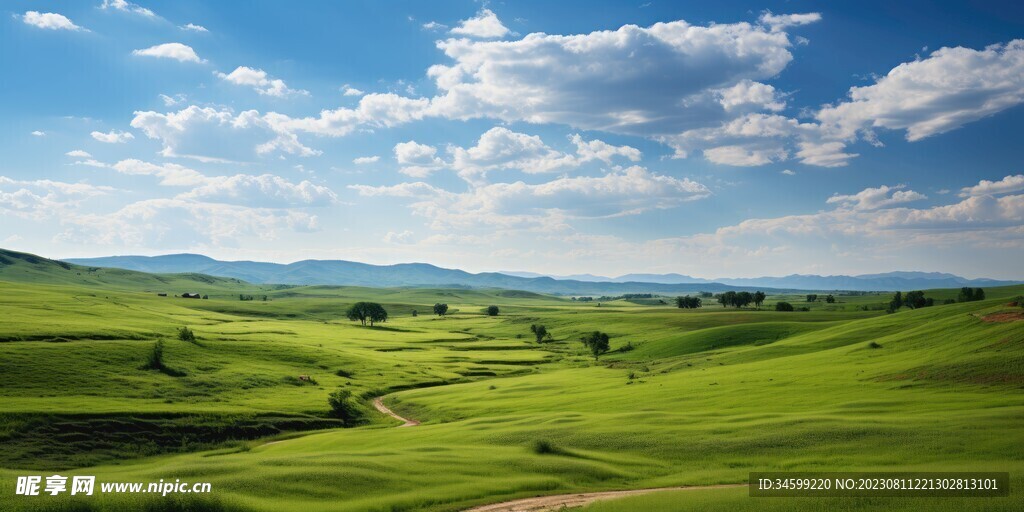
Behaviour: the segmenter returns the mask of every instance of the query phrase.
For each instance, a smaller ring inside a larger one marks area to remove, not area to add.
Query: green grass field
[[[806,312],[774,312],[770,305],[782,299],[803,307],[800,296],[770,297],[763,311],[710,306],[697,310],[621,300],[596,304],[513,291],[262,286],[198,275],[157,275],[60,265],[4,252],[0,267],[0,469],[0,510],[75,510],[446,511],[541,494],[744,482],[751,470],[1010,470],[1014,487],[1011,497],[982,499],[748,499],[745,489],[668,492],[592,504],[586,510],[1019,510],[1024,508],[1024,322],[1010,302],[1024,287],[992,288],[984,301],[884,313],[888,295],[839,296],[837,304],[813,303]],[[13,496],[17,475],[96,475],[98,481],[148,482],[162,479],[212,483],[210,496]],[[349,389],[359,398],[366,417],[362,426],[347,429],[328,417],[327,394],[339,388]],[[381,302],[392,318],[372,329],[344,319],[345,307],[360,300]],[[612,351],[595,361],[577,339],[593,329],[609,333]],[[397,429],[398,421],[373,411],[369,400],[382,394],[391,409],[423,424]],[[163,340],[166,371],[141,369],[157,340]],[[528,326],[543,323],[553,335],[551,343],[535,344]],[[175,331],[184,325],[196,332],[196,344],[178,340]],[[448,317],[430,314],[435,301],[450,304]],[[210,295],[208,300],[173,297],[191,291]],[[266,295],[268,300],[239,301],[238,294]],[[927,291],[938,300],[955,296],[955,291]],[[498,305],[500,316],[487,317],[486,306]]]

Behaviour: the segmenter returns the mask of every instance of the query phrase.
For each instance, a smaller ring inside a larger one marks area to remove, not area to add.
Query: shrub
[[[335,373],[337,376],[345,378],[352,378],[353,374],[350,372],[346,370],[342,369],[338,369]]]
[[[535,440],[532,445],[532,451],[537,454],[552,454],[559,453],[560,450],[552,443],[546,440]]]
[[[178,329],[177,336],[179,340],[192,343],[196,343],[196,338],[193,331],[186,326]]]
[[[436,303],[433,307],[433,311],[435,315],[441,316],[445,316],[449,308],[447,304],[440,303]]]
[[[876,349],[882,348],[882,345],[874,341],[873,341],[868,344],[869,348]]]
[[[412,310],[412,317],[417,317],[418,315],[418,313],[416,309]]]
[[[328,396],[328,403],[331,409],[330,415],[341,420],[346,427],[350,427],[356,425],[360,420],[363,415],[353,399],[351,391],[339,388]]]
[[[794,311],[794,307],[790,303],[786,302],[779,302],[775,304],[775,311],[785,311],[787,312]]]
[[[164,368],[164,364],[162,358],[164,345],[163,340],[157,340],[148,356],[146,364],[143,367],[143,369],[160,370]]]
[[[499,312],[499,307],[495,305],[492,305],[487,307],[486,312],[488,316],[498,316]]]

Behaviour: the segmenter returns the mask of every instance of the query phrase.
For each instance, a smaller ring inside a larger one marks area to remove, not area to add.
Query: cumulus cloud
[[[426,177],[443,166],[443,162],[437,155],[437,148],[427,145],[418,143],[414,141],[410,141],[396,144],[393,149],[396,160],[401,167],[399,172],[414,177]]]
[[[453,28],[450,32],[456,35],[473,37],[478,38],[502,38],[510,32],[498,18],[494,12],[485,8],[478,12],[476,16],[465,20],[460,21],[459,26]],[[443,25],[432,23],[424,24],[424,28],[433,29],[444,27]]]
[[[870,210],[887,207],[903,203],[926,199],[926,196],[912,190],[904,190],[906,185],[899,185],[891,187],[885,185],[875,188],[867,188],[855,194],[849,195],[843,195],[835,194],[827,200],[827,204],[837,204],[844,208],[850,208],[856,210]]]
[[[38,137],[42,137],[46,136],[46,132],[44,131],[39,130],[35,130],[31,132],[31,135]]]
[[[703,151],[704,156],[713,163],[736,166],[758,166],[787,159],[788,153],[783,147],[759,147],[735,145],[729,145],[705,149]]]
[[[270,78],[268,74],[261,69],[256,69],[243,66],[239,66],[235,70],[228,74],[217,72],[216,75],[220,78],[228,82],[238,85],[250,86],[256,90],[259,94],[276,97],[283,97],[291,95],[309,95],[308,91],[291,89],[286,84],[283,80]]]
[[[955,129],[965,124],[1007,109],[1024,102],[1024,40],[1014,40],[1004,44],[993,44],[981,50],[959,47],[939,49],[926,58],[898,65],[872,85],[850,88],[848,100],[822,109],[815,115],[828,131],[838,138],[852,139],[859,133],[879,128],[905,130],[907,140],[914,141]]]
[[[174,42],[156,45],[145,49],[141,49],[133,50],[133,55],[173,59],[182,62],[186,62],[205,63],[206,61],[200,58],[191,47],[181,43]]]
[[[159,97],[165,106],[169,107],[184,103],[187,99],[185,95],[180,93],[172,96],[163,94],[159,94]]]
[[[80,158],[92,158],[92,155],[84,150],[76,149],[77,150],[72,150],[65,153],[66,156]]]
[[[997,195],[1024,190],[1024,174],[1009,175],[998,181],[982,180],[976,185],[961,189],[960,196],[964,197],[986,195]]]
[[[374,155],[375,156],[358,157],[353,159],[353,163],[358,165],[362,165],[375,163],[380,160],[380,156]]]
[[[26,11],[22,17],[22,21],[27,24],[39,28],[51,30],[85,31],[85,29],[73,23],[69,18],[57,13],[42,13],[35,11]]]
[[[337,196],[327,187],[314,184],[305,180],[298,183],[293,183],[279,176],[267,174],[257,176],[241,174],[231,176],[209,177],[205,183],[179,196],[179,198],[192,199],[208,202],[255,206],[270,208],[285,208],[295,206],[326,206],[336,202]]]
[[[793,176],[797,174],[796,172],[789,169],[784,169],[786,170],[781,171],[781,174],[789,176]]]
[[[769,27],[774,33],[790,27],[804,25],[819,21],[823,18],[820,13],[787,14],[777,15],[773,14],[769,11],[765,11],[759,18],[759,22],[764,25]]]
[[[361,96],[365,94],[364,91],[358,89],[347,85],[343,87],[343,96]]]
[[[182,30],[198,32],[205,33],[209,31],[203,26],[191,23],[189,23],[180,27]]]
[[[100,7],[103,9],[110,9],[133,13],[152,18],[156,16],[154,12],[148,9],[127,1],[125,0],[104,0]]]
[[[107,143],[125,143],[134,139],[134,135],[131,132],[112,130],[106,133],[97,131],[91,132],[92,138],[100,142]]]
[[[198,171],[176,164],[156,164],[135,159],[125,159],[114,164],[110,167],[122,174],[131,175],[148,175],[160,177],[160,185],[169,186],[180,186],[184,187],[201,185],[207,183],[207,177]]]
[[[28,219],[40,219],[60,216],[88,199],[112,193],[115,189],[103,186],[96,186],[84,183],[71,183],[48,180],[20,180],[0,175],[0,213]]]
[[[161,113],[152,111],[136,111],[131,123],[132,127],[142,131],[148,138],[160,140],[163,146],[161,155],[171,157],[185,157],[205,161],[245,161],[251,159],[254,154],[263,155],[280,152],[302,156],[313,156],[320,153],[301,144],[295,134],[277,130],[276,126],[255,110],[244,111],[236,115],[231,110],[192,105],[176,112]]]
[[[413,231],[404,230],[400,232],[388,231],[383,238],[383,242],[391,244],[406,244],[412,242],[414,235]]]

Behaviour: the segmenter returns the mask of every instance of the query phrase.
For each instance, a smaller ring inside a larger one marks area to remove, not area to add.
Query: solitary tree
[[[790,303],[786,302],[779,302],[775,304],[775,311],[779,311],[788,312],[794,311],[794,307]]]
[[[582,337],[581,340],[585,346],[589,349],[594,356],[597,361],[599,356],[607,352],[610,347],[609,340],[609,336],[605,333],[599,331],[595,331]]]
[[[498,316],[499,312],[499,307],[495,305],[492,305],[487,307],[486,312],[488,316]]]
[[[418,313],[416,309],[412,310],[411,315],[413,317],[417,317],[418,315]]]
[[[445,316],[449,308],[447,304],[437,303],[433,306],[434,313],[439,316]]]
[[[911,291],[906,294],[904,298],[904,305],[912,309],[924,307],[927,305],[927,300],[924,295],[924,291]]]
[[[331,416],[341,419],[344,426],[349,427],[353,426],[357,424],[362,414],[352,397],[352,392],[345,389],[339,389],[328,395],[328,403],[331,408]]]
[[[756,291],[753,295],[753,302],[758,309],[760,308],[764,301],[766,297],[765,293],[761,291]]]
[[[359,320],[364,327],[368,321],[372,327],[377,322],[383,322],[387,320],[388,315],[385,309],[379,304],[371,302],[357,302],[351,306],[346,312],[346,317],[350,320],[355,321]]]
[[[541,325],[533,324],[530,328],[531,332],[535,335],[536,341],[537,343],[541,343],[546,339],[544,338],[550,339],[551,336],[548,332],[545,326]]]
[[[825,301],[827,303],[835,303],[836,300],[833,295],[830,294],[826,296]]]
[[[816,302],[819,295],[815,294],[809,294],[807,295],[806,296],[806,302]]]

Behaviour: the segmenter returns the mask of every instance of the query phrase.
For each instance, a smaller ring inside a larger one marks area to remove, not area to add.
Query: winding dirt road
[[[400,416],[383,404],[382,400],[383,396],[374,398],[373,403],[374,407],[380,412],[403,422],[403,424],[397,427],[408,427],[420,425],[420,422],[415,420],[405,418]]]
[[[744,484],[725,484],[702,486],[684,486],[601,492],[565,494],[521,499],[475,507],[464,512],[542,512],[559,510],[565,508],[583,506],[594,502],[666,491],[680,491],[743,487],[748,485]]]

